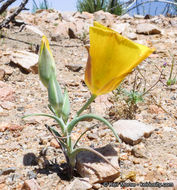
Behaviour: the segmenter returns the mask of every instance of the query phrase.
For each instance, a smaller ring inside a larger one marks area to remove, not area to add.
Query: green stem
[[[71,134],[69,133],[67,133],[67,145],[69,149],[68,151],[71,152],[73,151],[73,148],[71,138]]]
[[[71,121],[67,128],[68,129],[68,133],[70,134],[74,127],[78,122],[88,118],[92,118],[98,120],[102,122],[110,128],[115,136],[119,142],[120,144],[121,142],[121,140],[116,133],[112,126],[106,119],[102,118],[99,116],[97,116],[93,114],[87,114],[77,117]]]
[[[97,96],[92,94],[90,98],[88,100],[83,106],[77,113],[77,116],[79,116],[90,104],[94,101]]]
[[[172,76],[173,69],[174,65],[174,56],[172,59],[172,63],[170,73],[169,80],[171,80]]]
[[[57,121],[57,122],[60,126],[63,134],[65,133],[66,127],[63,121],[64,120],[62,120],[59,118],[55,116],[48,114],[40,113],[42,114],[31,114],[21,117],[24,118],[25,118],[33,116],[42,116],[49,117]]]

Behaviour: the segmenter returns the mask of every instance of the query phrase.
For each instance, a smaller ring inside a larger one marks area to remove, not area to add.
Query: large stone
[[[151,35],[156,34],[161,34],[161,30],[155,25],[151,24],[143,23],[142,24],[138,24],[137,26],[136,33],[139,34]]]
[[[30,72],[37,74],[38,72],[38,55],[36,55],[36,54],[25,51],[17,51],[19,50],[12,52],[10,60],[12,60],[10,61],[17,65],[23,69],[27,72],[29,73]]]
[[[64,189],[67,190],[88,190],[92,188],[92,186],[88,181],[87,179],[81,178],[79,179],[77,178],[73,180],[70,185],[69,185]]]
[[[146,138],[150,136],[154,129],[154,127],[145,124],[136,120],[119,120],[113,124],[113,127],[116,132],[123,141],[128,144],[133,145],[140,143],[142,141],[143,137],[147,137]]]
[[[0,100],[3,101],[14,101],[15,97],[13,88],[8,85],[4,82],[0,81]]]
[[[95,154],[91,152],[85,151],[79,153],[77,157],[77,161],[76,166],[78,173],[83,177],[89,178],[90,183],[95,183],[99,182],[100,183],[105,182],[112,181],[118,177],[120,176],[118,161],[117,153],[114,148],[110,145],[107,145],[107,146],[100,148],[94,149],[99,152],[113,164],[117,169],[117,170],[110,165],[101,158]]]

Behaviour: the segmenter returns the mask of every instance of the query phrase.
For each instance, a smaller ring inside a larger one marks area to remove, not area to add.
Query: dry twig
[[[3,20],[0,24],[0,29],[2,29],[2,28],[7,26],[13,19],[14,21],[14,19],[24,8],[26,4],[27,4],[29,0],[23,0],[19,7],[18,6],[18,10],[17,8],[16,11],[11,15],[7,18]],[[10,0],[13,1],[15,0]]]

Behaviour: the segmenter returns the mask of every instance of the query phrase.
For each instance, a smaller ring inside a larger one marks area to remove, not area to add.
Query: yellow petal
[[[46,47],[49,52],[51,56],[53,56],[51,50],[50,49],[49,42],[46,36],[44,34],[41,41],[41,45],[40,54],[41,54],[44,48],[44,45]]]
[[[107,93],[115,89],[129,72],[151,54],[153,50],[147,47],[133,42],[125,38],[116,32],[100,24],[95,22],[93,27],[90,27],[90,46],[88,62],[86,68],[85,77],[85,81],[90,90],[91,90],[92,94],[99,95]]]

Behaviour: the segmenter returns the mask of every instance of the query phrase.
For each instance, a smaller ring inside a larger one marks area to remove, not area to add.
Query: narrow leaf
[[[63,104],[63,97],[61,89],[55,76],[54,74],[53,77],[52,75],[49,81],[48,93],[48,97],[50,104],[58,115],[59,116],[60,116]]]
[[[69,96],[67,90],[65,89],[63,101],[62,114],[64,121],[67,122],[70,112],[70,107]]]

